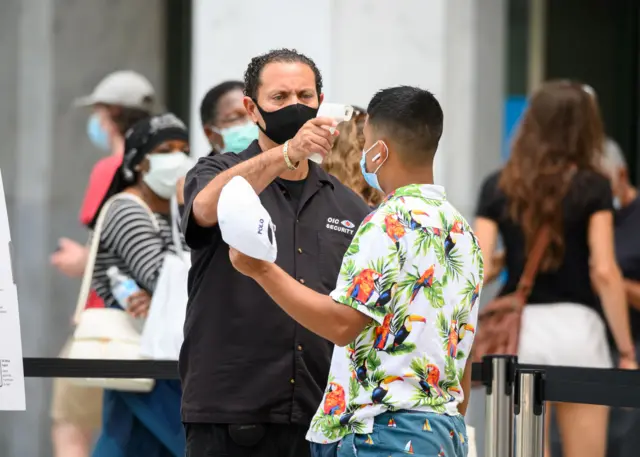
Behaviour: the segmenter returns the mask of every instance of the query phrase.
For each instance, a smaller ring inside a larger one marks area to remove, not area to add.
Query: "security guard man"
[[[208,455],[302,457],[310,455],[305,435],[325,388],[333,345],[302,327],[281,310],[254,281],[237,272],[230,263],[228,246],[223,242],[217,223],[217,203],[222,187],[234,176],[242,176],[254,187],[276,226],[277,264],[299,281],[320,293],[327,294],[334,288],[343,256],[357,227],[370,210],[362,199],[307,158],[314,153],[329,154],[334,136],[327,127],[336,127],[332,119],[316,118],[318,108],[323,99],[321,74],[313,61],[296,51],[281,49],[253,58],[245,74],[245,108],[260,130],[259,138],[240,154],[230,153],[202,158],[186,177],[183,228],[188,245],[192,248],[192,267],[189,279],[189,300],[185,325],[185,339],[180,358],[180,372],[183,385],[182,415],[187,435],[187,457],[202,457]]]

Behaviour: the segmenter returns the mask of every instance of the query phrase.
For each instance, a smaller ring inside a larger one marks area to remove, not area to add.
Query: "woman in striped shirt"
[[[177,180],[187,172],[192,163],[188,156],[188,133],[183,123],[170,113],[139,121],[126,133],[124,158],[100,207],[100,213],[105,201],[116,194],[127,193],[129,198],[116,199],[108,208],[100,236],[100,242],[93,275],[93,287],[108,307],[121,307],[112,294],[106,270],[115,265],[124,274],[134,279],[141,290],[129,298],[126,309],[134,318],[146,318],[165,256],[169,252],[176,252],[172,236],[172,221],[170,213],[170,200],[174,193]],[[152,392],[145,394],[106,390],[104,398],[103,430],[92,457],[183,457],[185,444],[180,417],[180,399],[181,391],[179,381],[157,381]]]

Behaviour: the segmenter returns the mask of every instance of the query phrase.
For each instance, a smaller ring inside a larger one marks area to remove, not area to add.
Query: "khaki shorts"
[[[63,378],[56,378],[53,382],[53,389],[51,409],[50,414],[54,422],[63,422],[72,424],[91,432],[99,430],[102,424],[103,389],[82,387],[72,384],[69,379]],[[61,358],[66,358],[70,349],[71,339],[68,339],[59,356]]]

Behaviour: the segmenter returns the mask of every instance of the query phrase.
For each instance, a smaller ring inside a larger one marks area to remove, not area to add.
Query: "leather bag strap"
[[[545,252],[550,242],[550,227],[548,224],[544,224],[537,232],[532,249],[528,256],[523,273],[519,281],[517,289],[525,301],[527,299],[531,292]]]

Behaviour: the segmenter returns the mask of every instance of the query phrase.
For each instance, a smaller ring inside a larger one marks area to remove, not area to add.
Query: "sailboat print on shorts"
[[[414,454],[414,452],[411,440],[410,441],[409,440],[405,446],[404,451],[408,454]]]
[[[391,418],[388,423],[388,427],[396,427],[396,423],[394,419],[392,418]]]
[[[368,437],[366,441],[365,442],[365,443],[370,445],[374,444],[374,443],[370,435],[368,435]]]
[[[424,431],[432,431],[432,429],[428,420],[429,419],[426,419],[422,429]]]

